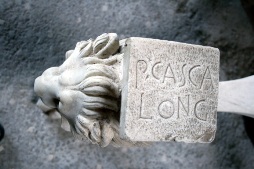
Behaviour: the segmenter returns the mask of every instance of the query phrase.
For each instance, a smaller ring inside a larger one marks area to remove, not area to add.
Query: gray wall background
[[[218,47],[221,51],[221,62],[220,79],[225,80],[239,78],[254,74],[254,31],[243,9],[239,0],[171,0],[107,1],[64,0],[60,1],[54,0],[49,1],[41,0],[34,1],[30,0],[0,0],[0,123],[5,127],[6,136],[0,143],[0,169],[43,168],[57,169],[68,168],[94,168],[98,169],[105,168],[183,168],[193,169],[202,168],[231,168],[254,168],[254,149],[244,130],[242,117],[238,115],[218,113],[218,128],[215,141],[210,144],[156,143],[149,147],[141,148],[118,148],[108,147],[103,149],[91,144],[81,142],[73,139],[71,134],[65,132],[59,127],[60,121],[48,118],[35,106],[36,98],[33,92],[33,80],[47,68],[59,65],[63,62],[66,51],[75,47],[77,41],[94,38],[104,32],[116,32],[122,38],[137,36],[142,37],[163,39]]]

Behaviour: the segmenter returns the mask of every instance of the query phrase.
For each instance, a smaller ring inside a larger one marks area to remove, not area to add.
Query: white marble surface
[[[126,48],[123,59],[124,61],[123,84],[121,106],[121,133],[124,138],[134,141],[180,141],[189,143],[198,142],[205,143],[210,142],[214,139],[217,125],[217,107],[219,74],[219,50],[215,48],[163,40],[142,38],[128,38],[126,41]]]
[[[202,1],[198,0],[178,1],[163,0],[159,1],[144,0],[136,1],[75,1],[64,0],[60,2],[53,0],[46,2],[42,0],[33,1],[25,0],[0,0],[0,49],[1,53],[0,62],[0,122],[5,128],[6,133],[5,137],[0,143],[0,169],[46,169],[92,168],[101,169],[124,169],[128,168],[151,169],[156,168],[220,169],[254,169],[254,155],[253,146],[245,131],[242,116],[226,113],[218,113],[218,127],[214,142],[210,144],[191,144],[170,142],[166,143],[157,143],[145,148],[119,148],[107,147],[103,149],[89,143],[84,143],[74,139],[72,135],[60,128],[60,120],[50,118],[41,113],[41,110],[36,107],[37,98],[33,92],[34,79],[49,67],[57,66],[63,63],[66,50],[75,47],[76,42],[96,36],[104,32],[117,32],[121,39],[132,36],[170,40],[216,47],[220,49],[221,53],[220,80],[227,80],[245,77],[253,74],[254,38],[254,31],[243,9],[239,0],[221,1]]]

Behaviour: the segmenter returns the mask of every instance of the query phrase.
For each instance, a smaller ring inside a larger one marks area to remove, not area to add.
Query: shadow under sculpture
[[[40,76],[35,80],[34,89],[36,93],[40,98],[37,104],[45,113],[52,111],[56,111],[60,113],[63,125],[67,130],[72,132],[75,137],[82,140],[90,140],[92,143],[97,144],[102,147],[105,147],[111,143],[114,146],[124,146],[143,145],[146,143],[128,141],[120,138],[119,133],[120,104],[121,84],[122,77],[121,62],[123,55],[117,34],[113,33],[99,35],[95,40],[90,39],[86,41],[77,42],[75,49],[66,52],[66,60],[61,66],[49,68]]]

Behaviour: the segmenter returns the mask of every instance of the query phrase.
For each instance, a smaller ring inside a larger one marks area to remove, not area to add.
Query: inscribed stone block
[[[133,141],[168,141],[173,140],[187,142],[211,142],[215,137],[217,118],[217,109],[219,74],[219,50],[215,48],[169,41],[141,38],[130,38],[126,40],[123,68],[123,81],[121,107],[120,132],[122,138]]]

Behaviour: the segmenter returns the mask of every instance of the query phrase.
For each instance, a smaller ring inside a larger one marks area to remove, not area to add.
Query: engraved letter
[[[143,100],[143,94],[145,93],[141,93],[141,97],[140,110],[140,114],[139,118],[146,119],[152,119],[152,116],[149,117],[142,114]]]
[[[187,102],[187,106],[184,106],[184,105],[180,97],[178,97],[178,113],[177,118],[179,118],[179,114],[180,110],[179,112],[180,108],[180,102],[182,106],[188,117],[189,113],[189,95],[187,95],[188,101]]]
[[[163,82],[164,84],[165,79],[168,78],[172,78],[174,80],[174,84],[176,81],[175,76],[171,67],[170,62],[167,67],[164,75],[162,83]]]
[[[145,73],[147,69],[147,62],[144,60],[138,60],[136,64],[136,87],[137,89],[138,75],[138,66],[139,66],[143,74],[144,73]]]
[[[203,106],[201,105],[199,105],[205,102],[205,100],[203,99],[199,101],[195,104],[194,109],[194,114],[199,120],[206,121],[207,119],[207,112],[203,118],[197,114],[197,110],[199,106]],[[203,108],[201,107],[199,112],[202,113],[204,113],[208,111],[209,110],[205,110],[204,107]]]
[[[172,101],[168,100],[164,101],[159,104],[158,111],[159,115],[163,118],[167,119],[173,116],[174,112],[174,105]]]
[[[185,63],[182,67],[183,81],[184,82],[180,85],[178,86],[180,87],[184,86],[186,82],[184,71],[184,67],[187,65]]]
[[[191,78],[191,72],[196,68],[200,67],[200,65],[195,65],[197,66],[193,66],[189,71],[189,78],[191,83],[195,86],[197,86],[197,84],[193,82],[193,80]]]
[[[155,75],[155,71],[154,71],[157,65],[158,65],[162,62],[158,61],[160,62],[157,62],[153,65],[152,70],[152,74],[154,78],[159,80],[159,77]]]
[[[208,90],[211,86],[213,90],[214,89],[212,80],[210,70],[208,66],[207,67],[204,74],[203,79],[202,78],[200,89],[202,88],[204,81],[205,80],[209,80],[211,84],[209,87],[209,88],[207,88]]]

